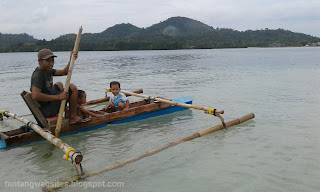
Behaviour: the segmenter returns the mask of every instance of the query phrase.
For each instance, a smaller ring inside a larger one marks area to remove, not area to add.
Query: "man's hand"
[[[78,51],[74,52],[73,50],[70,55],[70,60],[71,62],[72,54],[76,60],[78,56]]]
[[[70,93],[67,92],[63,92],[58,95],[58,100],[66,100],[68,98],[68,94]]]

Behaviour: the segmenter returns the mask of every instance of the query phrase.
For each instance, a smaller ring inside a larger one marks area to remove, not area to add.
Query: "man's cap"
[[[53,52],[49,49],[43,49],[39,51],[38,54],[38,59],[47,59],[51,57],[57,57],[57,56],[53,54]]]

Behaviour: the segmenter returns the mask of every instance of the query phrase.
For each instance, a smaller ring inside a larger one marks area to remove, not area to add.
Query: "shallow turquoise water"
[[[248,49],[196,50],[161,51],[95,52],[80,52],[71,80],[81,89],[86,90],[88,100],[104,97],[104,91],[110,81],[117,80],[121,82],[121,89],[132,90],[143,88],[144,94],[169,98],[185,96],[195,98],[194,105],[211,107],[225,110],[224,119],[228,121],[250,113],[255,113],[256,118],[225,131],[220,131],[179,145],[121,168],[89,178],[85,182],[124,182],[124,187],[107,187],[86,188],[82,186],[65,188],[60,191],[238,191],[318,191],[320,187],[319,181],[320,177],[320,136],[319,126],[320,122],[318,117],[320,104],[320,67],[319,48],[275,48],[270,49],[254,48]],[[92,171],[141,154],[192,134],[219,124],[219,120],[198,110],[188,110],[173,114],[130,123],[112,125],[93,131],[62,137],[64,141],[84,154],[83,166],[86,171]],[[45,141],[0,151],[0,191],[30,191],[30,187],[9,187],[9,182],[53,182],[75,175],[75,170],[69,162],[62,159],[63,153],[57,149],[49,160],[42,157],[49,149],[50,145]],[[31,73],[37,65],[36,53],[0,53],[0,99],[0,108],[24,115],[30,114],[19,94],[24,89],[29,89]],[[13,129],[21,125],[14,120],[5,118],[0,124],[0,131]],[[57,52],[55,68],[65,67],[69,53],[65,52]],[[65,77],[55,77],[55,81],[65,82]],[[41,187],[34,187],[33,191],[41,191]],[[129,98],[132,102],[138,98]],[[24,117],[33,120],[31,116]],[[100,105],[95,108],[104,107]]]

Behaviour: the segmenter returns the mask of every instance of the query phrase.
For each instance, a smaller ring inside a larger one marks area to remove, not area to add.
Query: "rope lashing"
[[[209,114],[216,116],[216,111],[217,109],[210,108],[208,111],[208,115]]]
[[[66,154],[65,159],[68,160],[70,150],[71,151],[75,151],[75,149],[73,148],[71,148],[67,150]]]

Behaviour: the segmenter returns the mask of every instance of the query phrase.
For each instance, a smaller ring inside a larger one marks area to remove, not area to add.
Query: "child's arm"
[[[129,100],[126,101],[126,106],[124,110],[128,110],[129,108]]]
[[[81,112],[89,115],[93,117],[97,117],[102,116],[97,114],[96,114],[86,109],[82,106],[79,106],[78,108]]]
[[[109,108],[111,103],[110,103],[105,107],[101,109],[104,111],[105,111]]]
[[[114,96],[113,93],[110,97],[109,102],[109,104],[101,110],[106,111],[107,111],[109,107],[114,107]]]

